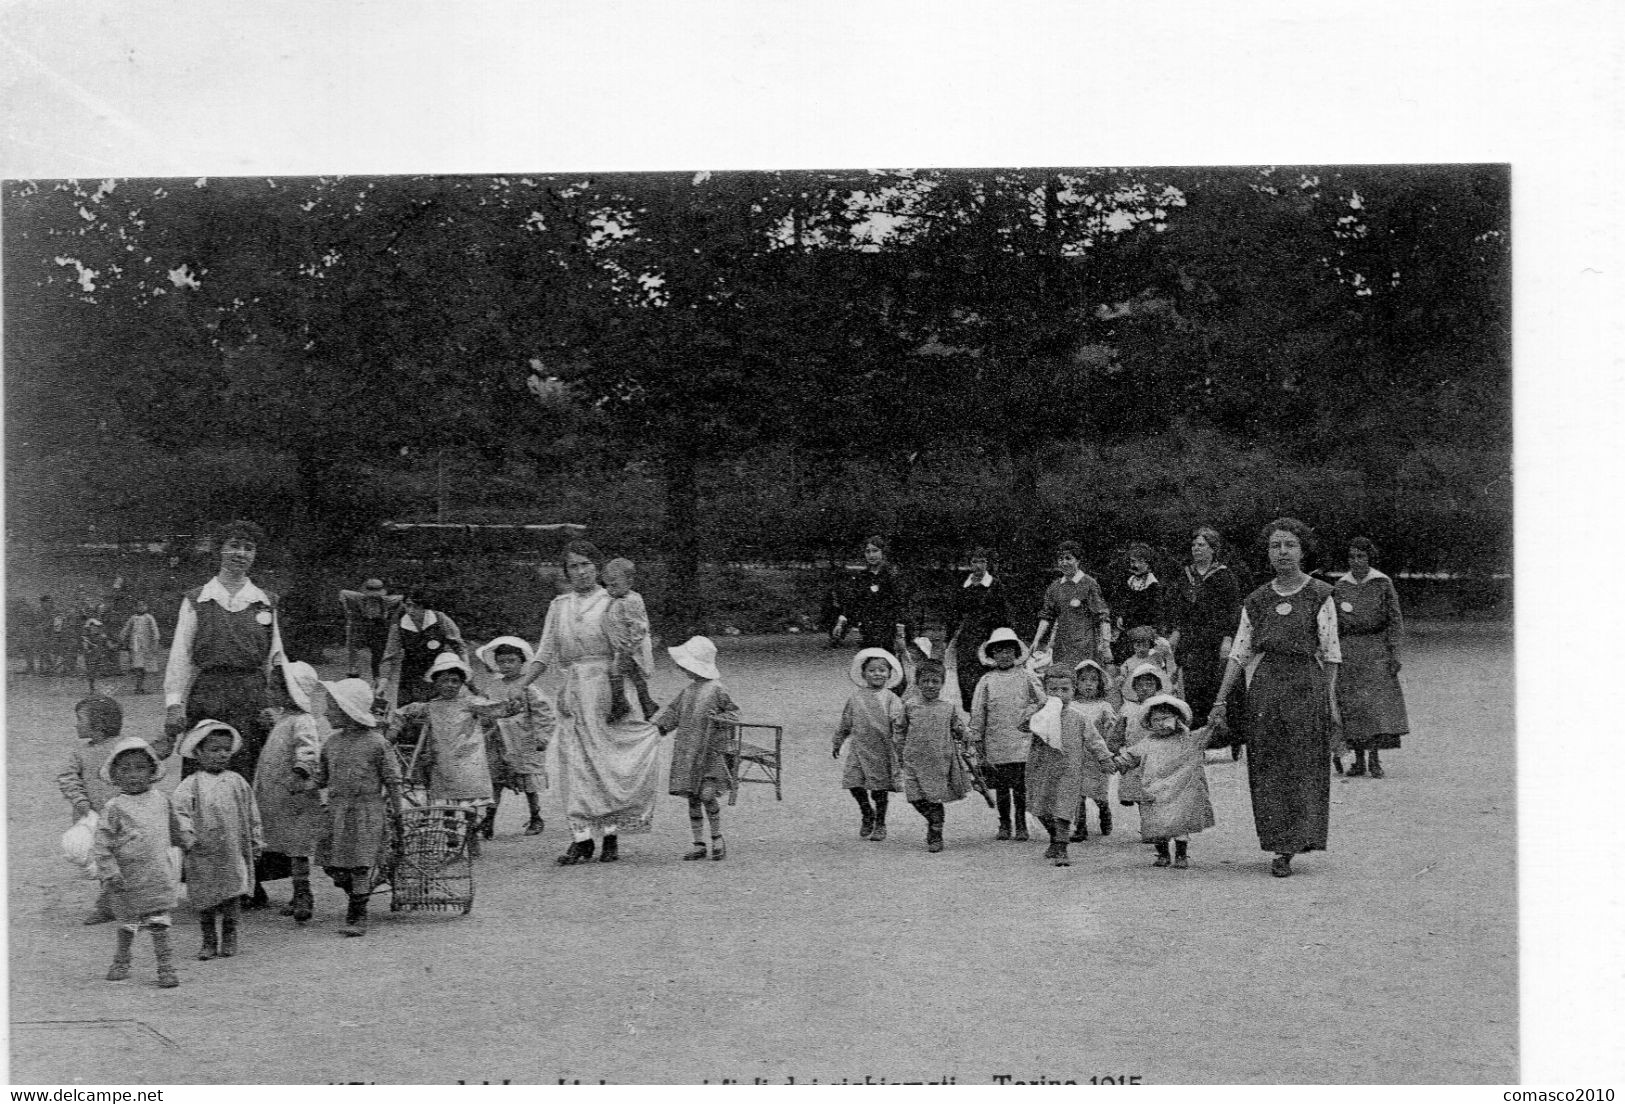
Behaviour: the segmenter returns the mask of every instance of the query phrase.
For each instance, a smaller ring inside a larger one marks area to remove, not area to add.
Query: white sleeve
[[[1338,631],[1338,620],[1333,597],[1329,595],[1319,609],[1317,616],[1320,658],[1326,663],[1341,663],[1340,641]]]
[[[1240,614],[1240,620],[1233,638],[1229,659],[1241,665],[1245,665],[1253,656],[1251,640],[1252,629],[1246,608],[1243,607]]]
[[[181,607],[172,641],[164,679],[165,706],[184,705],[197,672],[192,656],[197,624],[196,614],[191,602],[183,596]]]

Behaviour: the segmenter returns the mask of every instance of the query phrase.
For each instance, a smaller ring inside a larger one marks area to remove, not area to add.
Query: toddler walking
[[[1049,844],[1044,856],[1058,866],[1069,866],[1068,833],[1074,811],[1081,806],[1084,762],[1091,759],[1103,773],[1114,769],[1113,757],[1098,727],[1099,715],[1079,709],[1074,701],[1074,673],[1055,664],[1046,670],[1043,679],[1044,705],[1024,709],[1023,725],[1033,736],[1025,766],[1027,791],[1035,814],[1048,833]]]
[[[534,654],[530,645],[516,636],[502,636],[475,650],[476,658],[499,677],[486,683],[486,697],[495,702],[519,702],[519,710],[512,715],[483,720],[486,737],[486,754],[491,774],[493,803],[486,814],[481,833],[485,839],[493,838],[495,821],[504,789],[523,794],[530,812],[524,835],[539,835],[546,829],[539,802],[540,791],[549,785],[544,755],[557,728],[553,707],[535,683],[522,677]]]
[[[400,791],[401,775],[395,753],[379,730],[381,720],[371,712],[373,691],[367,682],[358,678],[321,684],[328,696],[327,718],[334,731],[322,748],[315,782],[328,790],[326,825],[315,855],[329,877],[349,898],[343,935],[364,936],[371,888],[371,874],[392,823],[399,832],[401,801]]]
[[[122,725],[122,710],[116,699],[100,694],[91,694],[75,706],[76,737],[87,742],[84,746],[71,749],[57,779],[60,792],[70,806],[73,821],[77,822],[94,813],[100,818],[108,800],[120,791],[115,785],[104,780],[103,768],[119,741]],[[115,919],[109,891],[104,882],[91,911],[82,919],[85,925],[99,924]]]
[[[282,664],[280,680],[273,680],[271,688],[276,718],[259,757],[252,786],[261,819],[264,852],[286,856],[292,883],[292,898],[283,913],[303,925],[313,917],[313,899],[310,886],[311,859],[325,822],[325,812],[315,780],[319,767],[321,747],[329,731],[326,720],[316,714],[314,701],[321,684],[315,669],[303,661]]]
[[[1210,728],[1189,729],[1192,713],[1187,703],[1170,694],[1159,694],[1145,702],[1139,741],[1117,753],[1120,765],[1138,767],[1142,772],[1143,796],[1140,803],[1141,839],[1154,844],[1157,854],[1153,866],[1187,868],[1188,836],[1215,825],[1205,773],[1205,756]],[[1175,845],[1171,861],[1169,851],[1170,840]]]
[[[243,741],[236,728],[217,720],[202,720],[187,733],[179,747],[182,759],[194,759],[199,768],[180,782],[172,795],[177,812],[192,825],[194,843],[183,858],[189,901],[198,912],[203,938],[197,957],[200,961],[233,956],[238,952],[238,922],[241,897],[253,893],[255,864],[263,844],[259,815],[252,791],[244,777],[226,768],[230,759],[242,749]]]
[[[118,920],[116,954],[106,977],[110,981],[126,980],[130,977],[132,948],[138,930],[151,932],[160,987],[178,986],[169,934],[178,894],[178,873],[170,862],[169,848],[190,849],[193,840],[190,825],[181,818],[168,796],[153,787],[165,768],[147,741],[127,736],[117,742],[98,773],[102,780],[119,791],[106,802],[93,847],[98,874]]]
[[[1031,734],[1022,726],[1031,708],[1044,706],[1046,698],[1039,680],[1023,665],[1029,653],[1013,629],[1001,626],[981,647],[978,653],[984,665],[993,668],[984,673],[974,693],[969,728],[982,760],[991,765],[999,826],[995,839],[1004,840],[1014,840],[1029,840],[1026,824],[1026,763]]]
[[[133,693],[139,695],[146,694],[145,681],[147,671],[159,665],[160,632],[156,618],[150,613],[147,602],[139,599],[134,606],[134,611],[120,631],[119,641],[122,646],[128,648],[131,654],[130,666],[134,679]]]
[[[726,726],[716,723],[714,717],[737,717],[737,709],[720,680],[715,644],[705,636],[694,636],[681,645],[667,648],[669,657],[690,679],[679,696],[650,718],[663,733],[674,732],[669,785],[670,794],[686,798],[694,846],[682,857],[687,862],[708,857],[704,830],[708,818],[710,827],[710,859],[720,861],[726,857],[718,796],[730,786],[731,776],[725,753],[728,743]]]
[[[1097,661],[1089,659],[1078,664],[1074,671],[1074,698],[1072,708],[1084,715],[1091,726],[1113,751],[1122,745],[1118,730],[1119,714],[1106,696],[1107,673]],[[1099,833],[1102,837],[1110,835],[1114,823],[1110,802],[1110,771],[1105,769],[1091,756],[1084,756],[1081,789],[1070,842],[1082,842],[1088,839],[1087,804],[1091,799],[1095,803],[1099,822]]]
[[[900,661],[882,648],[864,648],[857,653],[849,668],[849,679],[860,688],[849,697],[833,740],[832,757],[839,758],[843,745],[849,744],[841,785],[851,793],[861,812],[860,838],[877,842],[885,840],[889,792],[902,789],[894,735],[902,722],[903,705],[892,689],[902,682],[904,674]]]
[[[943,662],[928,658],[918,664],[916,675],[917,698],[911,697],[904,705],[898,741],[905,797],[927,822],[927,852],[938,853],[944,849],[945,804],[962,799],[970,789],[960,750],[969,736],[962,713],[953,703],[940,697],[947,678]]]

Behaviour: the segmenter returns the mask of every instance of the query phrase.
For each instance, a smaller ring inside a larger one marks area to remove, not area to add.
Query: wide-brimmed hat
[[[530,644],[516,636],[509,635],[495,638],[475,650],[475,654],[482,664],[492,670],[496,670],[495,651],[500,647],[508,647],[516,649],[522,654],[524,663],[528,664],[534,660],[534,651]]]
[[[472,680],[472,672],[467,663],[455,653],[450,651],[445,651],[437,655],[424,677],[424,681],[432,683],[438,675],[448,670],[457,670],[462,673],[465,683]]]
[[[714,680],[721,677],[716,662],[717,649],[714,642],[704,636],[695,635],[680,645],[667,648],[668,655],[680,668],[693,673],[704,679]]]
[[[991,645],[1003,643],[1013,643],[1018,647],[1017,665],[1025,663],[1029,656],[1029,649],[1013,629],[1005,626],[995,629],[988,639],[984,641],[978,650],[978,657],[984,665],[995,666],[994,662],[989,656],[989,649]]]
[[[119,755],[132,751],[144,752],[153,762],[155,769],[154,781],[161,779],[166,771],[164,763],[146,740],[133,736],[128,736],[120,739],[103,762],[98,772],[99,777],[110,785],[114,783],[111,773],[112,765]]]
[[[369,727],[378,727],[380,720],[371,710],[373,691],[367,681],[357,678],[349,678],[336,682],[323,681],[321,685],[331,701],[338,705],[344,714],[357,723]]]
[[[1192,711],[1187,703],[1175,695],[1167,693],[1161,693],[1146,700],[1141,717],[1141,726],[1149,730],[1151,726],[1150,721],[1150,715],[1153,708],[1159,706],[1165,706],[1175,709],[1181,716],[1184,724],[1189,725],[1192,719]]]
[[[1158,693],[1166,695],[1172,690],[1171,681],[1165,671],[1155,663],[1146,662],[1139,665],[1132,670],[1124,681],[1123,685],[1128,692],[1132,693],[1134,680],[1143,675],[1149,675],[1156,678],[1159,688]]]
[[[863,667],[872,659],[882,659],[888,663],[891,672],[886,685],[887,689],[895,688],[903,679],[904,673],[900,662],[887,650],[880,648],[864,648],[855,655],[849,668],[849,678],[860,687],[867,688],[868,684],[863,675]]]
[[[1099,673],[1103,688],[1109,683],[1109,677],[1103,666],[1097,661],[1093,659],[1085,659],[1076,664],[1073,670],[1075,676],[1086,668],[1090,668]]]
[[[320,689],[321,681],[314,667],[304,661],[293,661],[282,664],[283,679],[289,696],[298,709],[306,713],[313,713],[313,695]]]
[[[217,731],[229,732],[232,739],[231,754],[235,755],[242,749],[243,741],[239,731],[231,725],[221,721],[206,718],[193,726],[184,736],[179,747],[179,754],[184,759],[194,758],[197,746],[210,734]]]

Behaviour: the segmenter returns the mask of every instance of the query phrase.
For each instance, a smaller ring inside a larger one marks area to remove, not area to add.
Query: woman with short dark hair
[[[1241,605],[1241,585],[1234,571],[1220,560],[1225,545],[1215,529],[1201,525],[1192,534],[1190,562],[1182,571],[1177,592],[1172,598],[1170,641],[1177,663],[1183,672],[1184,697],[1193,711],[1192,728],[1205,726],[1215,701]],[[1244,718],[1238,718],[1231,725],[1233,753],[1239,755],[1239,729]]]

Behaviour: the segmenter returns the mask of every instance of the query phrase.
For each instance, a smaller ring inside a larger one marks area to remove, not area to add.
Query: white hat
[[[179,754],[183,759],[194,758],[197,746],[210,734],[217,731],[229,732],[232,738],[231,754],[235,755],[242,749],[243,743],[241,735],[236,728],[224,722],[206,718],[193,726],[184,736],[179,748]]]
[[[358,678],[349,678],[335,683],[323,681],[322,686],[331,701],[338,705],[345,714],[357,723],[369,727],[377,727],[381,720],[370,711],[374,693],[366,681]]]
[[[1002,643],[1012,643],[1017,645],[1019,652],[1016,663],[1020,664],[1025,662],[1029,655],[1029,649],[1012,628],[1006,627],[1001,627],[995,629],[988,639],[982,643],[978,651],[978,657],[985,666],[995,666],[994,661],[989,657],[988,650],[990,645]]]
[[[721,676],[716,664],[717,648],[708,637],[697,635],[677,646],[667,648],[668,656],[680,667],[705,679],[715,680]]]
[[[883,659],[890,666],[890,675],[886,685],[886,689],[892,689],[902,681],[904,674],[901,664],[891,653],[881,648],[866,648],[861,650],[854,656],[849,669],[849,678],[860,687],[867,688],[868,684],[863,675],[863,668],[872,659]]]
[[[526,664],[532,663],[534,656],[534,650],[527,642],[516,636],[509,635],[495,638],[475,650],[475,655],[486,668],[496,671],[495,652],[499,647],[510,647],[520,651]]]
[[[302,712],[313,713],[313,703],[312,696],[319,689],[321,681],[317,672],[310,664],[300,661],[283,663],[283,672],[284,682],[289,696],[293,702]]]
[[[128,736],[120,739],[103,762],[98,772],[100,778],[109,784],[115,784],[111,775],[112,765],[119,755],[131,751],[144,752],[153,762],[155,769],[154,781],[161,779],[166,771],[164,763],[146,740],[133,736]]]
[[[437,655],[423,678],[425,682],[433,682],[437,675],[448,670],[457,670],[462,673],[465,683],[472,680],[472,671],[464,660],[453,651],[444,651]]]
[[[1133,682],[1142,675],[1155,676],[1159,687],[1158,693],[1164,695],[1170,694],[1172,685],[1165,671],[1159,666],[1150,662],[1141,664],[1132,670],[1122,685],[1129,694],[1133,694]]]
[[[1141,716],[1141,726],[1150,730],[1150,715],[1153,707],[1160,706],[1170,707],[1178,711],[1187,727],[1192,721],[1192,713],[1188,704],[1178,697],[1168,693],[1162,693],[1149,698],[1144,704],[1144,709]]]

